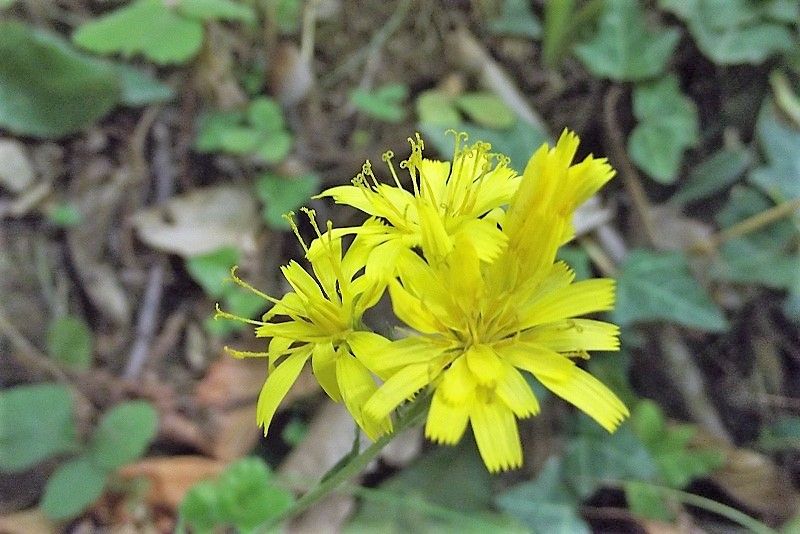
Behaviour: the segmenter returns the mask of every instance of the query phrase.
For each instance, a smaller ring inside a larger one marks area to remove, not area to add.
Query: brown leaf
[[[4,516],[0,516],[0,533],[5,534],[47,534],[57,532],[54,523],[47,518],[39,508],[26,510],[17,512]]]
[[[173,456],[148,458],[136,463],[122,467],[117,473],[124,479],[129,480],[140,477],[146,477],[150,482],[147,500],[151,505],[176,511],[187,491],[198,482],[218,476],[224,469],[226,464],[220,461],[198,456]]]
[[[141,240],[154,248],[186,257],[208,253],[226,246],[241,248],[248,248],[253,239],[253,231],[258,222],[256,202],[252,193],[244,188],[221,186],[197,190],[180,197],[175,197],[161,206],[140,211],[133,216],[132,221]]]
[[[0,185],[14,193],[18,193],[26,189],[34,182],[35,174],[30,160],[23,144],[18,141],[10,139],[0,139]]]

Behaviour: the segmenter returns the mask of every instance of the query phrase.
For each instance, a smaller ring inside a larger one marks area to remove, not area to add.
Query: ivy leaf
[[[800,197],[800,130],[794,128],[780,120],[776,114],[774,106],[768,100],[762,108],[757,122],[756,129],[759,142],[766,157],[768,165],[757,168],[751,174],[748,180],[764,189],[775,201],[785,201]]]
[[[695,166],[690,172],[686,181],[671,199],[672,203],[685,204],[706,198],[725,189],[738,180],[748,168],[751,162],[751,158],[749,152],[743,149],[732,149],[722,148]]]
[[[613,321],[624,327],[638,322],[658,320],[666,320],[689,327],[711,332],[720,332],[728,329],[728,324],[724,316],[697,281],[691,276],[686,258],[682,254],[674,252],[658,253],[640,249],[632,251],[623,264],[617,282],[617,303],[612,315]]]
[[[48,33],[36,30],[16,22],[0,22],[0,55],[3,59],[0,63],[0,126],[20,135],[27,135],[46,138],[59,138],[84,129],[108,113],[116,105],[121,95],[115,71],[110,65],[77,52],[61,39]]]
[[[50,457],[72,450],[75,446],[76,432],[74,424],[72,399],[66,387],[56,384],[38,384],[13,387],[0,392],[0,471],[23,471]]]
[[[53,359],[70,368],[77,370],[86,370],[91,366],[93,340],[92,333],[87,324],[79,316],[67,315],[56,319],[50,324],[46,335],[48,352]]]
[[[455,103],[466,115],[476,123],[481,126],[494,129],[506,129],[512,127],[516,121],[514,114],[502,100],[492,93],[467,93],[456,99]]]
[[[437,90],[429,90],[420,94],[416,100],[416,105],[417,115],[420,122],[432,126],[440,126],[446,128],[454,128],[462,122],[461,116],[455,106],[453,100],[449,95]]]
[[[179,12],[187,17],[203,20],[218,20],[239,21],[251,24],[257,20],[252,8],[231,0],[180,0],[178,7]]]
[[[253,457],[240,460],[232,464],[222,473],[217,482],[220,517],[224,522],[234,524],[241,530],[247,531],[262,523],[277,517],[291,506],[294,501],[293,495],[289,490],[276,485],[272,472],[262,459]]]
[[[722,65],[747,63],[759,64],[775,53],[789,50],[794,46],[791,33],[787,27],[779,22],[794,22],[797,18],[797,5],[776,0],[753,2],[749,0],[660,0],[660,7],[673,13],[685,21],[700,50],[715,63]]]
[[[158,64],[182,63],[194,57],[199,50],[203,39],[203,29],[202,22],[182,17],[161,0],[137,0],[130,4],[83,25],[73,34],[73,40],[78,46],[99,54],[110,54],[119,53],[126,57],[141,54]]]
[[[514,486],[497,497],[496,504],[503,511],[521,521],[535,532],[557,532],[581,534],[587,534],[592,531],[578,513],[579,499],[563,481],[561,459],[552,456],[545,463],[535,480]]]
[[[220,298],[230,286],[227,282],[230,276],[230,270],[239,260],[239,254],[237,249],[232,247],[224,247],[206,254],[190,257],[186,262],[186,268],[190,275],[204,290],[207,295],[214,298]]]
[[[489,29],[493,34],[535,39],[540,38],[542,31],[542,27],[540,22],[531,11],[530,3],[526,0],[504,0],[500,16],[489,23]]]
[[[121,103],[131,106],[141,106],[154,103],[166,102],[174,98],[175,94],[172,88],[158,81],[136,68],[121,64],[114,65],[116,70],[122,93],[120,96]]]
[[[139,458],[145,451],[156,434],[158,422],[158,414],[151,404],[145,401],[132,401],[122,403],[114,407],[105,414],[93,435],[89,450],[92,461],[98,466],[108,470],[113,470]]]
[[[578,57],[591,72],[600,77],[621,81],[638,81],[655,77],[662,73],[679,40],[679,32],[674,29],[658,31],[650,31],[647,27],[641,4],[630,0],[606,0],[597,35],[589,42],[576,46],[575,51]]]
[[[635,163],[658,182],[668,184],[673,183],[677,178],[684,150],[697,143],[699,137],[696,105],[688,98],[681,94],[677,79],[674,75],[669,75],[661,80],[636,87],[633,98],[634,114],[640,122],[628,138],[628,150]]]
[[[66,520],[77,516],[102,495],[106,483],[107,473],[104,469],[97,467],[87,456],[82,456],[66,462],[56,470],[47,482],[40,506],[47,517],[53,520]]]
[[[260,177],[256,184],[256,193],[264,205],[262,213],[265,221],[271,228],[283,230],[290,228],[287,222],[283,219],[283,215],[298,208],[304,204],[319,190],[320,178],[314,174],[310,174],[293,177],[285,177],[267,173]]]
[[[666,522],[672,522],[675,518],[675,514],[669,505],[665,501],[662,491],[658,487],[645,482],[635,481],[625,481],[624,486],[625,496],[630,510],[636,516],[652,520]]]
[[[371,92],[361,89],[355,89],[350,94],[350,100],[355,107],[371,117],[384,121],[392,123],[398,123],[404,119],[406,111],[402,104],[408,94],[408,87],[402,84],[387,84]]]

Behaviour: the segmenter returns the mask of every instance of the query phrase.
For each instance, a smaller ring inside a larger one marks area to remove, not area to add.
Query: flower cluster
[[[594,350],[612,351],[620,348],[616,325],[580,316],[613,308],[614,280],[598,279],[575,282],[571,268],[556,259],[557,249],[575,235],[571,220],[575,210],[615,174],[605,159],[587,158],[573,165],[578,136],[565,130],[553,149],[545,144],[534,153],[521,176],[511,169],[507,157],[492,152],[489,143],[465,144],[466,136],[458,135],[452,163],[424,159],[422,139],[410,139],[412,154],[398,165],[410,175],[410,189],[404,188],[388,153],[384,157],[395,184],[379,183],[368,161],[351,185],[331,188],[320,195],[362,211],[370,217],[360,227],[319,230],[312,212],[306,210],[318,237],[307,246],[292,223],[305,251],[312,273],[292,261],[282,271],[293,291],[278,300],[257,291],[234,275],[235,281],[271,301],[273,307],[256,324],[256,336],[270,339],[267,352],[269,373],[259,399],[257,417],[266,435],[276,408],[309,359],[316,379],[332,399],[343,402],[363,431],[372,439],[392,430],[392,412],[425,388],[432,394],[425,430],[426,437],[441,444],[456,444],[470,425],[485,465],[493,472],[521,466],[523,457],[516,420],[538,414],[540,407],[524,375],[528,373],[556,395],[578,407],[611,433],[629,413],[615,394],[576,364]],[[389,339],[370,330],[361,318],[388,291],[395,317],[407,327],[398,329],[398,339]],[[254,355],[231,351],[236,356]]]

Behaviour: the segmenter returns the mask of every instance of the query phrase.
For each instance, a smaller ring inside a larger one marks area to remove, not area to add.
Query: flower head
[[[219,315],[255,324],[256,337],[271,338],[267,353],[251,353],[229,350],[235,357],[268,356],[269,374],[259,396],[257,407],[257,420],[267,434],[272,417],[309,358],[316,378],[326,393],[335,401],[343,401],[359,425],[369,437],[374,438],[391,430],[391,420],[387,417],[373,419],[363,413],[363,404],[378,388],[360,356],[380,349],[390,341],[365,329],[361,323],[362,316],[381,296],[384,287],[358,273],[364,267],[363,258],[357,258],[358,249],[351,249],[343,255],[341,239],[335,238],[331,225],[325,234],[319,233],[312,210],[307,212],[318,236],[309,247],[305,244],[290,217],[290,222],[304,248],[314,276],[293,260],[280,269],[293,290],[278,300],[256,290],[232,273],[235,282],[274,303],[259,321],[242,319],[218,310]]]
[[[580,199],[591,194],[610,177],[610,169],[593,159],[570,168],[577,137],[564,134],[554,149],[545,147],[533,155],[501,228],[508,245],[493,263],[483,262],[471,240],[456,236],[453,249],[443,261],[416,256],[388,286],[396,316],[418,333],[394,342],[372,366],[386,381],[365,405],[365,412],[375,418],[383,417],[423,387],[430,385],[435,390],[426,426],[426,437],[446,445],[458,442],[470,423],[484,461],[491,472],[520,466],[522,453],[516,420],[539,413],[538,402],[520,371],[528,372],[552,392],[578,407],[611,432],[629,414],[626,408],[611,391],[575,363],[575,358],[587,358],[589,350],[618,350],[618,328],[613,324],[578,317],[613,307],[614,283],[607,279],[573,282],[574,275],[563,262],[554,262],[556,250],[569,234],[569,220]]]
[[[490,261],[497,257],[505,245],[505,237],[497,226],[497,220],[503,213],[500,207],[508,203],[518,185],[519,177],[508,165],[508,157],[490,152],[491,144],[479,142],[463,147],[464,134],[456,134],[456,144],[452,163],[423,158],[424,143],[420,137],[410,139],[411,155],[399,165],[408,171],[411,183],[411,191],[403,187],[392,163],[393,153],[387,152],[384,156],[395,184],[378,183],[368,160],[350,186],[332,187],[318,197],[332,197],[337,203],[350,205],[370,215],[372,220],[384,223],[353,229],[363,237],[359,244],[370,250],[366,268],[387,278],[395,274],[395,267],[404,264],[411,248],[420,247],[427,257],[444,258],[452,250],[457,239],[465,239],[472,243],[482,260]]]

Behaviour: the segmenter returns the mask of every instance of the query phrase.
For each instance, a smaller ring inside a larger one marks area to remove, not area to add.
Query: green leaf
[[[82,318],[70,315],[66,315],[55,319],[48,327],[47,336],[47,346],[50,357],[69,368],[77,370],[85,370],[90,367],[92,359],[93,341],[92,332]]]
[[[652,520],[667,522],[672,522],[675,518],[675,514],[665,502],[661,491],[659,488],[647,483],[636,481],[627,481],[624,485],[626,500],[631,511],[636,516]]]
[[[267,13],[273,16],[273,20],[282,34],[286,35],[295,33],[299,30],[303,9],[303,0],[266,0],[267,9]]]
[[[115,72],[110,65],[78,53],[60,38],[15,22],[0,22],[0,85],[0,128],[5,128],[16,134],[47,138],[59,138],[84,129],[108,113],[116,104],[121,94]]]
[[[66,520],[77,516],[102,495],[105,486],[107,474],[105,470],[98,467],[87,456],[82,456],[64,463],[56,470],[47,482],[40,506],[46,515],[53,520]]]
[[[245,113],[237,111],[232,111],[228,112],[216,112],[205,114],[199,119],[197,128],[198,132],[194,145],[196,150],[205,153],[211,153],[222,149],[223,145],[223,135],[230,129],[238,127],[245,118]]]
[[[668,184],[673,183],[677,178],[684,150],[698,142],[698,124],[697,111],[693,102],[681,94],[677,79],[674,75],[669,75],[661,80],[636,87],[633,98],[634,114],[640,122],[632,132],[628,140],[628,152],[635,163],[658,182]]]
[[[231,154],[238,155],[244,155],[252,153],[259,145],[262,139],[262,134],[254,128],[247,126],[235,126],[226,129],[220,132],[220,149]]]
[[[277,517],[290,508],[294,501],[293,493],[277,485],[271,471],[262,459],[252,457],[240,460],[230,465],[219,478],[217,484],[220,517],[224,522],[233,524],[241,530],[248,530]]]
[[[458,107],[473,121],[480,126],[495,129],[506,129],[512,127],[516,121],[516,117],[500,98],[491,93],[467,93],[457,98],[455,102]]]
[[[120,102],[129,106],[142,106],[154,103],[159,103],[168,101],[175,97],[175,93],[172,88],[156,80],[138,69],[126,65],[116,64],[115,67],[121,87]]]
[[[530,4],[527,0],[504,0],[500,16],[489,23],[489,29],[493,34],[535,39],[540,37],[542,30],[540,22],[531,11]]]
[[[210,253],[190,258],[186,261],[186,268],[190,275],[204,290],[207,295],[214,298],[219,298],[232,286],[229,282],[231,268],[239,261],[239,253],[235,248],[225,247]]]
[[[83,216],[76,206],[70,203],[63,202],[55,205],[46,212],[48,220],[56,226],[62,228],[68,228],[73,227],[79,224],[83,221]]]
[[[633,0],[606,0],[597,35],[589,42],[576,46],[575,51],[588,70],[597,76],[620,81],[638,81],[655,77],[662,73],[679,40],[679,32],[674,29],[655,31],[648,30],[641,4]]]
[[[511,161],[511,166],[519,172],[523,171],[533,151],[543,143],[548,141],[547,134],[524,121],[518,120],[512,128],[505,130],[494,130],[467,123],[458,125],[458,129],[468,134],[471,140],[482,140],[490,143],[494,150],[508,156]],[[438,152],[449,157],[453,152],[454,141],[452,135],[446,134],[446,130],[440,126],[422,123],[419,127],[426,141],[431,143]]]
[[[622,265],[617,284],[617,303],[612,315],[612,321],[623,326],[646,321],[665,320],[689,327],[711,332],[720,332],[728,329],[728,324],[723,314],[689,272],[687,260],[682,254],[674,252],[657,253],[644,250],[633,250]]]
[[[268,134],[270,135],[263,141],[261,145],[255,153],[262,159],[264,163],[277,163],[283,160],[289,153],[293,144],[293,138],[291,134],[285,131],[279,131]]]
[[[604,0],[589,0],[578,7],[576,0],[563,0],[556,2],[545,2],[544,7],[544,23],[542,47],[542,58],[546,66],[552,70],[559,66],[565,55],[569,53],[576,41],[581,37],[588,26],[592,25],[604,9]]]
[[[743,149],[728,149],[724,148],[719,150],[693,168],[690,172],[686,181],[671,199],[672,203],[685,204],[709,197],[727,188],[739,179],[750,165],[751,159],[749,152]]]
[[[211,481],[202,481],[190,488],[184,497],[179,508],[179,518],[191,527],[193,532],[202,533],[214,533],[214,527],[221,522],[221,513],[219,507],[219,494],[216,484]]]
[[[314,174],[310,174],[293,177],[285,177],[266,172],[256,183],[256,194],[264,204],[264,208],[262,212],[265,222],[272,228],[282,230],[290,228],[288,223],[283,219],[283,215],[298,208],[308,202],[311,196],[318,192],[320,184],[320,178]]]
[[[350,94],[350,101],[355,107],[369,116],[376,119],[392,123],[397,123],[403,120],[406,114],[403,102],[406,98],[408,94],[408,87],[402,84],[387,84],[371,92],[361,89],[355,89]]]
[[[199,50],[203,39],[203,27],[200,21],[183,18],[161,0],[137,0],[130,4],[83,25],[73,34],[73,41],[78,45],[93,52],[101,54],[121,54],[126,57],[141,54],[158,64],[182,63],[194,57]]]
[[[762,428],[757,442],[760,449],[771,452],[794,449],[800,449],[800,417],[794,416],[792,417],[786,416],[773,423]]]
[[[592,531],[578,513],[579,499],[567,486],[562,479],[562,467],[560,458],[551,457],[545,463],[535,480],[514,486],[497,497],[496,504],[500,509],[521,521],[535,532],[587,534]]]
[[[449,95],[437,90],[428,90],[417,96],[416,103],[417,116],[420,122],[432,126],[440,126],[444,128],[456,128],[462,121],[460,114],[454,106],[453,100]]]
[[[771,102],[767,101],[762,107],[756,127],[758,139],[767,160],[767,165],[757,168],[751,173],[749,180],[765,190],[776,202],[789,200],[800,197],[800,130],[785,123],[779,119]]]
[[[238,2],[230,0],[180,0],[178,7],[178,12],[187,17],[202,20],[218,20],[239,21],[252,24],[256,22],[256,17],[253,9]]]
[[[722,65],[748,63],[756,64],[761,63],[774,53],[791,50],[793,44],[791,32],[785,25],[768,20],[778,14],[779,22],[795,22],[797,17],[797,5],[781,7],[782,2],[768,0],[757,2],[746,0],[660,0],[661,8],[672,12],[685,21],[700,50],[715,63]],[[792,18],[788,20],[779,20],[786,15]],[[788,13],[782,12],[788,9]]]
[[[266,133],[283,131],[284,127],[284,122],[283,113],[279,105],[273,99],[261,97],[253,100],[248,107],[248,119],[251,125],[255,128]]]
[[[584,249],[576,246],[563,246],[558,250],[557,259],[564,261],[572,268],[575,273],[575,280],[578,281],[587,279],[591,277],[591,265],[589,256]]]
[[[565,480],[575,493],[582,498],[586,498],[593,494],[605,481],[633,480],[648,481],[656,479],[658,473],[656,464],[645,446],[628,425],[624,425],[612,434],[608,434],[587,418],[581,414],[579,421],[584,430],[569,442],[563,462]]]
[[[0,391],[0,471],[23,471],[50,457],[72,450],[75,446],[76,432],[74,424],[72,398],[66,387],[56,384],[39,384],[14,387]]]
[[[129,401],[117,405],[105,414],[93,435],[89,450],[92,461],[104,469],[112,470],[138,459],[144,453],[156,434],[158,422],[158,414],[151,404],[145,401]]]

